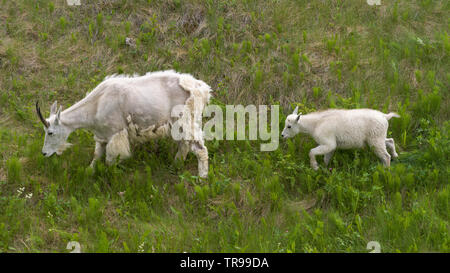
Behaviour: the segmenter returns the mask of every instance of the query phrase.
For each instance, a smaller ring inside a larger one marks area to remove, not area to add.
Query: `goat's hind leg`
[[[386,148],[386,143],[384,139],[380,139],[382,140],[375,140],[369,143],[369,144],[373,149],[375,153],[383,163],[385,167],[390,167],[390,163],[391,157]]]
[[[178,150],[175,157],[175,160],[185,160],[190,149],[189,142],[187,141],[181,140],[183,141],[180,141],[178,146]]]
[[[395,149],[395,143],[393,139],[394,138],[387,138],[385,141],[386,146],[390,153],[392,157],[393,158],[397,158],[398,156],[398,155]]]
[[[199,176],[202,178],[206,178],[208,174],[208,151],[206,147],[203,143],[202,141],[193,141],[191,145],[191,149],[193,153],[197,156],[198,162],[198,168]]]

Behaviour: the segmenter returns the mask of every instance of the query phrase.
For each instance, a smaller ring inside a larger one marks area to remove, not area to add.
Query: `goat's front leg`
[[[333,155],[335,150],[332,151],[324,155],[324,160],[325,166],[329,166],[328,165]]]
[[[90,165],[90,167],[94,167],[96,161],[102,157],[105,152],[106,148],[106,143],[98,141],[96,141],[95,151],[94,153],[94,157]]]
[[[317,147],[310,150],[309,154],[311,167],[315,170],[318,170],[318,164],[315,157],[317,155],[323,155],[328,154],[335,150],[336,146],[334,145],[329,144],[327,145],[320,145]]]
[[[126,159],[130,157],[131,155],[130,146],[127,129],[123,129],[123,130],[113,135],[109,142],[107,143],[106,148],[106,162],[108,165],[112,164],[119,156],[119,160]]]

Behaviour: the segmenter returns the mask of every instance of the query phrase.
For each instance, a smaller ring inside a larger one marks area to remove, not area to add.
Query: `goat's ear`
[[[52,115],[56,114],[57,108],[57,101],[55,101],[52,105],[50,109],[50,114]]]
[[[60,115],[62,110],[62,106],[61,105],[56,113],[55,124],[59,124],[60,120]]]
[[[294,111],[293,114],[297,114],[298,112],[298,106],[297,106]]]
[[[301,114],[302,113],[298,114],[297,119],[296,117],[296,121],[298,124]]]

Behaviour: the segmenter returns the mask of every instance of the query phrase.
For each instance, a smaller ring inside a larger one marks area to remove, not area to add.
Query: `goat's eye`
[[[53,135],[53,132],[48,132],[49,137],[50,136]]]
[[[287,126],[288,129],[292,128],[290,127],[292,126]]]

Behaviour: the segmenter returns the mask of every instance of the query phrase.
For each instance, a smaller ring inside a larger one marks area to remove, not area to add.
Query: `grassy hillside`
[[[0,0],[0,252],[65,252],[68,241],[79,241],[84,252],[365,252],[368,241],[379,241],[382,252],[450,252],[449,228],[450,200],[449,170],[450,6],[449,1],[431,0],[381,0],[382,6],[368,6],[365,0],[339,1],[284,0],[260,1],[253,0],[207,1],[154,0],[142,1],[81,1],[81,6],[68,6],[64,0]],[[211,85],[214,90],[213,104],[279,104],[281,108],[280,128],[284,127],[284,118],[297,104],[303,113],[326,108],[369,108],[397,112],[403,117],[391,120],[389,134],[395,139],[400,156],[389,169],[384,169],[374,154],[367,150],[336,151],[329,170],[323,167],[315,173],[309,166],[308,152],[316,143],[304,134],[281,143],[275,152],[259,152],[259,141],[209,141],[210,172],[207,180],[197,179],[197,160],[191,153],[185,163],[173,162],[177,147],[169,140],[160,140],[137,147],[132,158],[116,166],[108,167],[99,162],[93,170],[88,168],[94,149],[92,134],[82,130],[75,132],[68,140],[75,145],[60,157],[44,158],[41,153],[44,131],[34,111],[34,103],[39,99],[47,117],[51,103],[56,100],[66,108],[82,98],[108,75],[115,73],[142,73],[170,68],[189,73]],[[136,46],[125,45],[126,36],[135,39]]]

